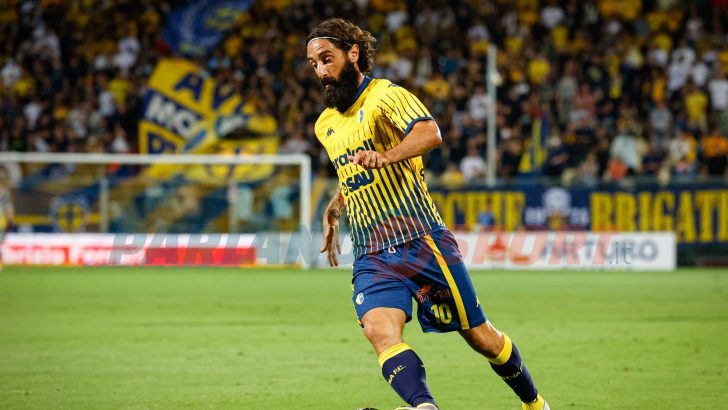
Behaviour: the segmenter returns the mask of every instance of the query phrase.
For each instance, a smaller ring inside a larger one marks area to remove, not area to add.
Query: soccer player
[[[307,57],[323,88],[324,109],[314,127],[317,138],[325,148],[338,174],[340,185],[324,214],[324,242],[321,252],[326,252],[330,266],[337,266],[340,249],[338,234],[338,219],[346,207],[350,223],[355,257],[353,272],[353,303],[365,335],[375,349],[385,379],[409,406],[401,409],[437,409],[436,402],[427,385],[424,365],[412,348],[402,340],[403,327],[412,317],[412,297],[416,299],[418,319],[424,332],[458,331],[473,349],[487,358],[492,368],[513,390],[521,400],[523,409],[549,409],[548,405],[538,393],[515,345],[507,335],[497,330],[485,317],[454,238],[445,226],[427,190],[421,155],[442,143],[440,130],[428,111],[414,95],[388,80],[370,78],[375,51],[375,38],[354,24],[341,19],[329,19],[314,28],[307,39]]]
[[[4,177],[0,174],[0,272],[3,268],[2,248],[6,233],[10,226],[14,217],[14,209],[11,202],[9,193],[7,189]]]

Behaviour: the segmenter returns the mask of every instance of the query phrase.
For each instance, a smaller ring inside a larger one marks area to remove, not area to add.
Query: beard
[[[347,59],[338,79],[330,78],[325,78],[320,81],[323,88],[323,97],[325,106],[329,108],[334,108],[342,113],[348,110],[354,102],[358,90],[359,74],[351,62]]]

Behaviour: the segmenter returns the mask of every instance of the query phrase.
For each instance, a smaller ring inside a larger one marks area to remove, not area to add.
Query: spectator
[[[578,124],[570,124],[565,134],[565,141],[568,145],[569,157],[569,165],[572,167],[577,167],[586,157],[588,152],[592,150],[596,141],[596,136],[591,122],[584,116]]]
[[[457,163],[451,162],[448,166],[446,170],[442,175],[440,181],[442,185],[448,188],[456,188],[462,186],[465,182],[465,178],[463,174],[458,167]]]
[[[606,171],[605,178],[610,181],[618,182],[624,179],[628,175],[629,171],[629,167],[622,161],[621,157],[613,157],[610,161]]]
[[[46,153],[50,152],[50,147],[47,141],[43,137],[40,133],[35,133],[32,137],[32,142],[33,146],[32,147],[34,152]]]
[[[52,137],[49,144],[53,152],[65,152],[69,151],[69,137],[63,128],[57,127],[53,129]]]
[[[703,89],[706,85],[710,70],[708,66],[702,60],[698,60],[692,67],[690,74],[690,79],[695,85],[701,89]]]
[[[559,177],[568,166],[569,154],[566,146],[562,143],[561,139],[558,135],[554,135],[548,139],[547,157],[544,166],[544,174],[551,177]]]
[[[498,167],[500,175],[507,178],[516,176],[517,174],[522,155],[522,145],[519,137],[514,135],[503,142],[499,151],[499,165]]]
[[[527,70],[529,79],[532,84],[537,85],[541,85],[546,82],[551,72],[551,68],[549,63],[547,59],[541,54],[537,54],[535,57],[529,60]]]
[[[111,143],[111,152],[114,153],[125,154],[131,152],[130,144],[128,143],[126,135],[123,129],[120,124],[116,124],[114,131],[114,135],[113,139]]]
[[[0,78],[2,78],[3,85],[5,89],[12,89],[16,83],[20,78],[21,74],[21,70],[17,63],[15,62],[13,58],[8,58],[0,71]]]
[[[691,65],[685,61],[685,55],[679,55],[678,58],[673,60],[670,64],[667,71],[668,77],[667,89],[673,96],[680,91],[687,82],[691,69]]]
[[[687,84],[685,94],[685,107],[688,118],[688,126],[692,129],[698,129],[704,131],[707,125],[707,118],[708,98],[703,92],[692,83]]]
[[[710,103],[712,111],[711,121],[727,124],[719,129],[724,134],[728,134],[728,71],[727,69],[722,77],[716,77],[710,80],[708,84],[708,87],[710,95]]]
[[[575,123],[581,122],[581,120],[585,118],[589,122],[594,121],[596,112],[596,105],[597,101],[588,84],[585,82],[580,84],[578,93],[574,96],[573,109],[570,113],[570,122]]]
[[[444,145],[446,146],[449,151],[449,161],[457,165],[460,163],[467,153],[467,149],[466,142],[463,137],[461,129],[458,127],[452,127],[448,133],[445,137]]]
[[[720,130],[715,126],[708,135],[703,138],[701,142],[702,154],[705,160],[705,164],[701,173],[706,174],[712,177],[717,177],[725,175],[728,156],[728,138],[720,132]]]
[[[649,144],[649,148],[648,151],[642,158],[641,170],[644,175],[653,176],[657,176],[663,166],[664,156],[664,150],[657,148],[654,144]]]
[[[557,0],[549,0],[548,5],[541,10],[540,16],[542,25],[549,30],[553,29],[565,19],[565,14],[562,8],[558,4]]]
[[[281,154],[304,154],[308,153],[311,149],[311,145],[304,137],[302,132],[298,131],[293,131],[290,136],[279,150]]]
[[[483,158],[479,154],[477,148],[473,145],[468,146],[468,154],[461,162],[460,169],[466,181],[470,181],[484,176],[486,171],[486,164]]]
[[[611,145],[610,152],[611,159],[619,158],[621,163],[628,168],[630,173],[637,173],[640,169],[641,163],[640,152],[637,140],[632,129],[628,126],[623,126],[621,132],[614,140]]]
[[[657,103],[650,111],[649,116],[651,132],[651,143],[654,148],[666,153],[668,146],[671,136],[672,120],[672,114],[665,103],[664,99],[660,99]]]
[[[585,161],[580,164],[575,180],[576,184],[585,186],[591,188],[597,186],[599,179],[599,165],[596,154],[594,152],[590,152],[586,157]]]
[[[697,146],[694,138],[688,131],[683,129],[678,134],[678,138],[671,141],[669,148],[670,158],[673,174],[679,177],[682,182],[686,182],[688,178],[693,177],[696,170]]]
[[[450,92],[450,85],[445,79],[442,73],[437,72],[432,79],[426,82],[423,86],[423,90],[425,93],[436,101],[442,102],[446,100],[449,96]]]
[[[473,119],[481,121],[487,120],[486,119],[488,112],[489,99],[486,93],[485,88],[482,84],[478,84],[475,88],[475,91],[469,99],[467,104],[468,106],[468,112]]]
[[[577,90],[578,84],[576,74],[576,63],[572,60],[568,60],[565,65],[564,74],[557,83],[555,99],[556,97],[557,111],[559,121],[562,125],[565,124],[572,109],[573,103]]]
[[[476,232],[486,232],[494,230],[495,226],[495,216],[488,202],[486,202],[482,210],[478,214],[476,223],[472,229]]]

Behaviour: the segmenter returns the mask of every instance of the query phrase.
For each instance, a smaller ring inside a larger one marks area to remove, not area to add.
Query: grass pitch
[[[361,334],[351,304],[350,271],[323,270],[183,269],[136,268],[34,269],[6,268],[0,275],[0,409],[277,409],[346,410],[369,406],[387,410],[402,404],[381,377],[375,354]],[[689,269],[670,273],[594,272],[472,272],[472,277],[488,317],[516,341],[539,388],[554,409],[723,409],[728,398],[728,271]],[[471,351],[457,334],[423,334],[415,322],[408,325],[405,338],[425,361],[430,386],[443,410],[519,409],[518,400],[491,371],[486,361]]]

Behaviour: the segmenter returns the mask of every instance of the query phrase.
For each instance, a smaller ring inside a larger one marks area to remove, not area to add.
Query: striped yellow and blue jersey
[[[416,157],[378,169],[368,170],[349,162],[348,156],[363,150],[373,150],[383,153],[399,144],[418,120],[432,120],[431,115],[418,98],[405,89],[384,79],[372,79],[366,76],[352,105],[344,114],[330,107],[323,111],[315,125],[315,133],[327,152],[337,172],[350,224],[355,257],[405,243],[445,227],[426,186],[422,157]]]

